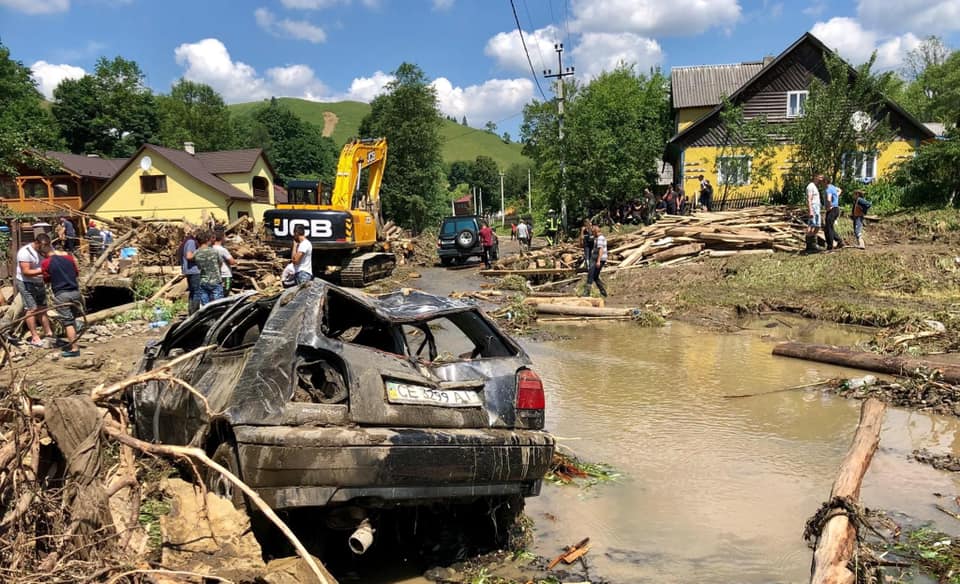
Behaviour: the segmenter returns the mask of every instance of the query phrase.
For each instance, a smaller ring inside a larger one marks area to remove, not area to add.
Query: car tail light
[[[521,369],[517,374],[517,409],[522,410],[543,410],[545,407],[545,398],[542,381],[536,373],[528,369]]]

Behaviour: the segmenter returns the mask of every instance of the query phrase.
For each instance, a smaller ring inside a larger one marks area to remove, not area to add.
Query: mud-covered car
[[[275,509],[342,505],[386,506],[434,500],[490,498],[507,501],[537,494],[554,452],[554,438],[544,430],[544,388],[526,353],[475,306],[410,290],[374,297],[316,280],[268,298],[251,292],[214,302],[170,328],[162,339],[147,346],[140,368],[145,372],[202,346],[215,346],[174,366],[172,374],[191,384],[205,399],[161,379],[134,387],[128,397],[136,433],[142,439],[204,448],[215,460],[234,471]],[[207,486],[242,505],[243,495],[213,475]]]
[[[483,258],[484,252],[479,233],[483,220],[477,216],[450,216],[443,219],[439,228],[437,246],[438,256],[443,266],[449,266],[455,262],[462,263],[471,257]],[[490,260],[495,262],[499,257],[499,242],[496,233],[493,233],[493,246],[490,253]]]

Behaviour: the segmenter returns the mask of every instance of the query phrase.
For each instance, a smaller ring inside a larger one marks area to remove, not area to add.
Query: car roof
[[[372,296],[355,289],[343,288],[323,283],[335,291],[350,296],[368,307],[383,320],[400,323],[428,320],[445,315],[464,312],[476,311],[475,307],[458,300],[438,296],[418,290],[406,288],[398,291],[377,296]]]

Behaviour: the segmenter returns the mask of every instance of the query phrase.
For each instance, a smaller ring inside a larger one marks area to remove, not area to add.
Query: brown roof
[[[159,154],[186,173],[215,190],[232,199],[249,200],[253,199],[252,195],[246,193],[216,176],[207,168],[200,157],[190,154],[184,150],[174,149],[149,144],[145,144],[140,150],[149,149]],[[131,160],[140,158],[138,152]]]
[[[694,107],[704,107],[720,105],[724,96],[730,96],[761,70],[765,64],[761,61],[726,65],[714,65],[683,67],[676,67],[671,70],[672,102],[675,109]]]
[[[226,151],[202,152],[195,153],[195,158],[199,159],[208,172],[215,174],[243,173],[251,171],[255,163],[262,153],[262,149],[250,149]]]
[[[98,178],[112,178],[126,163],[129,159],[113,159],[87,156],[53,151],[47,151],[43,154],[45,158],[59,161],[63,168],[81,177]]]

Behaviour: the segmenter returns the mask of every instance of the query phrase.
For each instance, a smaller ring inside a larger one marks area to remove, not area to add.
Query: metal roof
[[[244,173],[251,171],[254,165],[262,152],[260,148],[225,151],[197,152],[194,156],[200,160],[204,168],[212,174],[221,174]]]
[[[81,177],[98,178],[111,178],[121,168],[125,165],[128,159],[119,159],[101,158],[97,156],[89,156],[53,151],[46,151],[43,156],[48,159],[59,161],[63,168]]]
[[[764,65],[763,61],[733,64],[677,67],[671,70],[672,101],[675,109],[694,107],[711,107],[721,104],[723,96],[730,96],[761,70]]]

